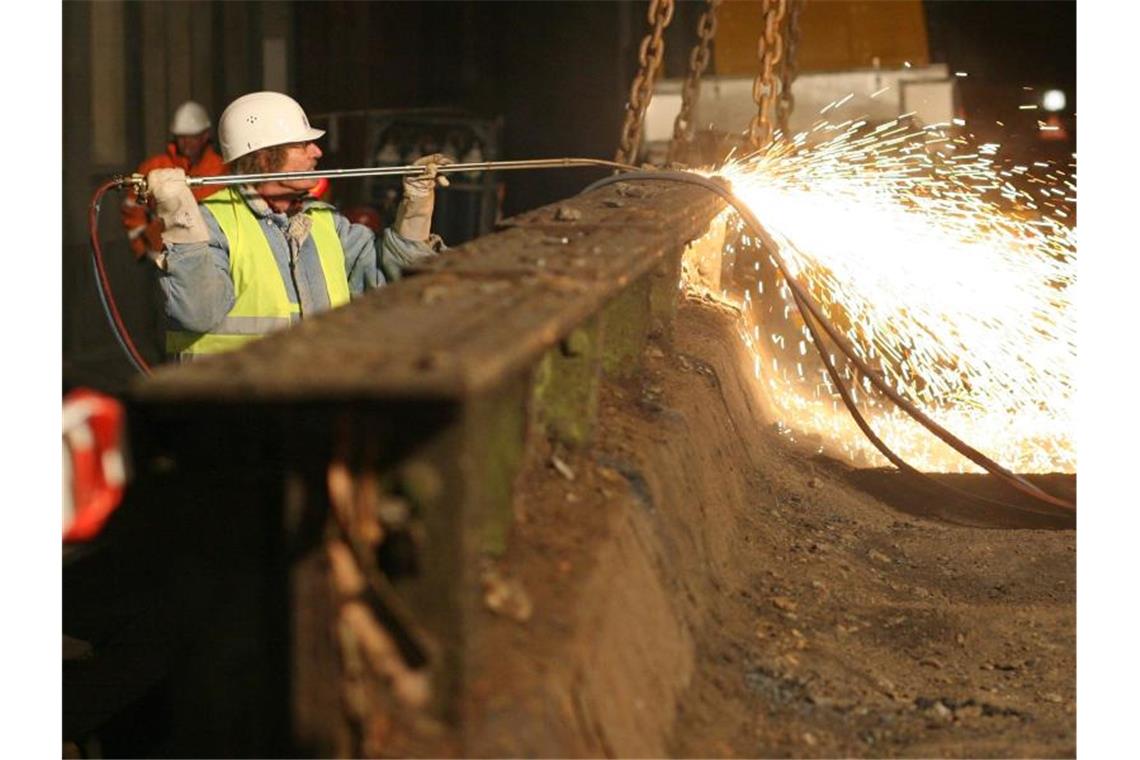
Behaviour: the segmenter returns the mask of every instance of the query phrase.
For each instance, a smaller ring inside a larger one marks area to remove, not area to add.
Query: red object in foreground
[[[64,468],[63,499],[63,542],[81,542],[90,540],[97,535],[121,500],[126,480],[125,460],[122,451],[124,412],[122,405],[113,398],[87,389],[76,389],[65,396],[63,406],[63,446]]]

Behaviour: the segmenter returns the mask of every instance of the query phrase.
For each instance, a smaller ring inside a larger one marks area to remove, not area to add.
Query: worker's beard
[[[260,191],[263,197],[270,199],[286,199],[303,197],[309,194],[310,190],[316,187],[316,181],[304,181],[305,187],[298,187],[291,183],[264,183]]]
[[[309,189],[300,189],[284,183],[272,182],[256,186],[258,193],[276,212],[292,215],[300,211],[302,206],[302,202],[309,194]],[[306,185],[310,181],[305,181]],[[312,185],[316,185],[315,180]]]
[[[259,186],[259,193],[268,200],[278,200],[282,201],[302,198],[309,194],[318,184],[318,180],[298,180],[291,180],[267,182]],[[287,168],[282,164],[276,168],[266,170],[266,173],[272,173],[296,171],[313,171],[316,167],[309,167],[305,169]]]
[[[263,196],[280,200],[303,198],[320,183],[315,179],[297,179],[266,183],[262,192]],[[304,168],[288,168],[282,162],[272,169],[267,169],[266,173],[313,171],[317,169],[315,165]],[[269,190],[268,194],[265,189]]]

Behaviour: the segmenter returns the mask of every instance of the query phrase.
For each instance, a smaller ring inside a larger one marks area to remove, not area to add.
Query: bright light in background
[[[1045,92],[1042,97],[1042,106],[1046,111],[1055,112],[1062,111],[1065,107],[1067,102],[1065,94],[1061,90],[1053,89]]]
[[[1074,472],[1076,463],[1072,435],[1073,369],[1076,355],[1075,314],[1070,298],[1075,277],[1075,230],[1070,226],[1076,181],[1052,163],[1005,167],[994,159],[998,144],[979,145],[895,121],[872,128],[863,121],[820,126],[811,130],[821,141],[809,146],[807,132],[775,145],[762,155],[733,160],[718,171],[767,226],[789,267],[883,379],[963,440],[1017,472]],[[753,293],[739,304],[745,321],[759,320],[740,329],[784,425],[841,447],[854,462],[886,463],[849,421],[820,367],[789,367],[783,349],[795,341],[811,342],[778,275],[772,295],[757,282],[737,284]],[[872,392],[868,381],[849,366],[841,368],[874,428],[902,458],[925,471],[977,470]],[[961,156],[935,152],[957,142]]]

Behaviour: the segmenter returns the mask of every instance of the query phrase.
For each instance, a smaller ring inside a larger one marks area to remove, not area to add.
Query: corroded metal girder
[[[724,205],[697,187],[655,182],[613,185],[511,218],[496,232],[448,251],[412,277],[236,351],[190,364],[163,367],[134,386],[129,397],[139,509],[150,539],[168,546],[170,590],[187,629],[199,632],[174,677],[179,700],[172,752],[191,755],[370,755],[369,728],[409,713],[440,726],[429,755],[463,754],[448,738],[461,735],[459,700],[483,609],[483,562],[503,553],[511,532],[513,481],[536,436],[548,435],[574,447],[590,440],[600,378],[621,379],[637,372],[647,336],[668,333],[678,293],[682,252],[705,234]],[[203,714],[218,729],[201,731]]]

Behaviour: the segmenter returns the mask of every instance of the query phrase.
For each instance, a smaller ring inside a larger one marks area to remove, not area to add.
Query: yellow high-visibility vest
[[[168,330],[166,336],[166,350],[169,355],[191,358],[195,355],[219,353],[235,349],[272,331],[286,327],[299,317],[299,305],[291,302],[283,279],[260,221],[235,188],[229,187],[204,200],[228,241],[230,274],[234,285],[235,303],[221,323],[208,333]],[[350,301],[343,247],[336,232],[332,211],[326,208],[310,208],[305,211],[313,220],[310,234],[316,247],[331,306],[335,308]]]

